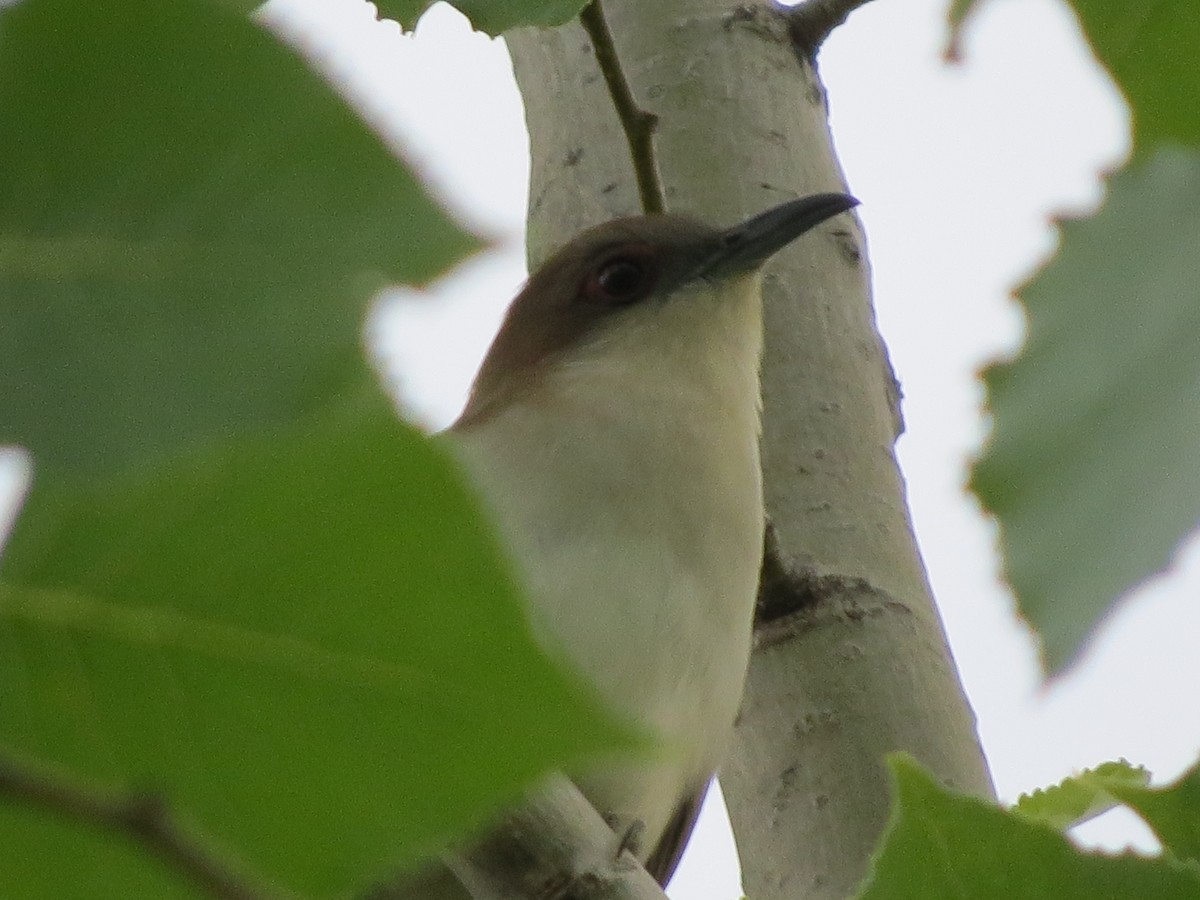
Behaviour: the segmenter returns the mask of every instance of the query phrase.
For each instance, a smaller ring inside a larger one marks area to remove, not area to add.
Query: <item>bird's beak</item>
[[[750,271],[765,262],[769,257],[804,233],[833,216],[857,206],[860,202],[850,195],[841,193],[820,193],[783,203],[723,232],[720,236],[718,248],[699,268],[696,276],[715,277]]]

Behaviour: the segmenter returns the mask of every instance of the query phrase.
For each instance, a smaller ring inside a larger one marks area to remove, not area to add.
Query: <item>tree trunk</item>
[[[897,386],[874,323],[864,237],[847,216],[780,252],[764,279],[765,323],[763,460],[772,537],[764,569],[758,638],[739,724],[721,778],[739,844],[746,893],[755,900],[842,899],[855,889],[886,819],[890,799],[882,759],[890,751],[907,750],[950,785],[990,797],[991,783],[913,536],[893,445],[901,429]],[[730,3],[726,0],[604,0],[620,66],[640,107],[658,117],[654,146],[668,209],[726,225],[792,197],[845,187],[828,130],[825,94],[812,60],[822,24],[766,3]],[[559,29],[514,31],[507,39],[526,109],[533,159],[528,228],[529,263],[534,267],[569,236],[596,222],[641,211],[627,143],[586,32],[573,22]]]

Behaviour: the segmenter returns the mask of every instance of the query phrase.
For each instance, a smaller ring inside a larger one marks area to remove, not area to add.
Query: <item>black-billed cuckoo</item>
[[[667,753],[657,759],[612,763],[570,774],[587,798],[617,828],[641,836],[634,851],[661,885],[670,877],[690,834],[704,792],[718,768],[739,703],[749,652],[764,525],[759,449],[762,324],[758,270],[771,255],[808,230],[858,203],[848,195],[829,192],[784,203],[725,231],[676,215],[622,218],[590,229],[574,238],[533,274],[510,308],[477,376],[466,409],[446,436],[483,497],[525,582],[531,625],[544,647],[586,677],[613,710],[662,738]]]

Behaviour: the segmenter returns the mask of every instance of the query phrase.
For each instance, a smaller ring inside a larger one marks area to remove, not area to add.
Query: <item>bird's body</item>
[[[752,615],[763,537],[763,512],[758,448],[761,317],[756,277],[751,272],[736,287],[736,296],[702,281],[655,314],[645,327],[619,330],[592,353],[575,354],[568,364],[550,366],[499,410],[474,423],[469,414],[455,430],[455,447],[496,515],[530,593],[531,622],[548,649],[563,656],[592,683],[612,707],[664,739],[666,754],[663,762],[605,766],[572,775],[594,805],[622,826],[644,825],[643,857],[652,853],[679,805],[702,793],[717,766],[736,711],[749,651]]]
[[[467,408],[446,436],[494,517],[526,588],[531,628],[548,652],[582,674],[614,711],[661,738],[664,752],[657,757],[598,761],[570,774],[591,803],[619,830],[641,835],[634,849],[654,876],[665,885],[688,838],[700,798],[719,765],[737,709],[748,659],[764,523],[759,451],[759,365],[762,331],[758,268],[765,258],[800,234],[857,201],[831,193],[791,202],[725,231],[674,215],[618,219],[578,235],[534,274],[513,304],[476,380]]]

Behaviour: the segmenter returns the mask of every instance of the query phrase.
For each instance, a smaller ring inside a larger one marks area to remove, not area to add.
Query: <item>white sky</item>
[[[907,432],[898,445],[918,535],[1002,800],[1050,783],[1080,768],[1121,756],[1148,766],[1161,781],[1178,775],[1200,752],[1200,720],[1181,703],[1200,682],[1200,613],[1194,600],[1200,581],[1200,553],[1192,551],[1172,575],[1143,590],[1111,619],[1078,669],[1048,689],[1040,684],[1032,639],[1013,616],[1011,599],[998,582],[993,528],[963,491],[967,462],[986,432],[977,369],[1017,346],[1023,321],[1007,294],[1054,248],[1051,214],[1091,209],[1102,196],[1098,173],[1119,163],[1127,149],[1127,115],[1114,87],[1091,57],[1066,6],[1049,0],[993,0],[968,28],[962,66],[941,63],[943,1],[879,0],[856,12],[820,55],[838,148],[869,237],[879,322],[904,388]],[[473,33],[458,14],[439,4],[422,20],[415,38],[402,36],[394,24],[373,22],[369,6],[329,0],[273,0],[272,19],[326,61],[346,91],[418,168],[452,209],[496,239],[498,245],[417,298],[398,292],[377,333],[410,406],[425,423],[439,428],[453,419],[503,309],[524,276],[520,243],[528,173],[520,103],[500,44]],[[727,826],[710,815],[671,892],[679,900],[740,896]],[[1154,846],[1151,836],[1132,816],[1116,813],[1082,828],[1078,838],[1106,846]]]
[[[1199,544],[1194,540],[1173,573],[1141,591],[1110,620],[1079,668],[1049,688],[1041,687],[1031,638],[1012,615],[1012,601],[998,582],[993,529],[963,491],[967,461],[986,433],[976,372],[983,363],[1016,347],[1022,325],[1009,293],[1055,245],[1049,215],[1091,208],[1102,195],[1097,173],[1118,163],[1127,148],[1127,118],[1115,90],[1091,58],[1065,5],[1051,0],[993,0],[971,25],[961,67],[942,65],[941,0],[878,0],[859,11],[830,39],[821,56],[840,156],[868,233],[879,323],[905,391],[906,432],[899,449],[921,546],[1002,799],[1054,782],[1076,769],[1121,756],[1148,766],[1160,781],[1176,776],[1200,753],[1200,720],[1186,704],[1200,684]],[[433,428],[453,419],[503,309],[524,276],[521,241],[528,163],[521,107],[501,44],[471,32],[459,14],[439,4],[423,20],[414,40],[355,0],[272,0],[268,19],[321,61],[376,126],[418,167],[440,197],[466,222],[496,240],[495,246],[416,298],[397,291],[372,331],[416,416]],[[671,892],[677,900],[740,897],[727,828],[710,815]],[[1083,839],[1109,846],[1154,846],[1133,817],[1114,814],[1081,829]]]

